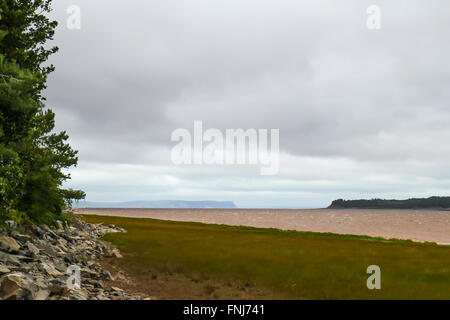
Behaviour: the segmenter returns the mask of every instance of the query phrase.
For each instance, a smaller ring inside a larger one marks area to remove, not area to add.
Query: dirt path
[[[77,209],[76,213],[141,218],[151,218],[178,221],[190,221],[217,224],[236,225],[304,231],[327,232],[342,234],[349,234],[375,236],[389,238],[408,239],[421,242],[428,241],[444,244],[450,244],[450,211],[428,210],[344,210],[326,209],[304,210],[254,209],[100,209],[93,208],[89,209]]]

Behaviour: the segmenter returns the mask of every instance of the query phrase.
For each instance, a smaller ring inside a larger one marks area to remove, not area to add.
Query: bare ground
[[[233,279],[225,281],[216,279],[212,279],[201,274],[197,274],[193,275],[180,272],[163,272],[155,270],[130,270],[122,264],[120,260],[113,258],[106,258],[101,261],[102,266],[109,271],[113,276],[113,280],[108,281],[107,285],[113,287],[118,287],[127,292],[143,297],[147,300],[183,300],[187,299],[204,300],[227,299],[225,300],[272,299],[286,299],[289,297],[274,290],[253,283],[240,281]]]
[[[304,231],[325,232],[344,234],[364,235],[388,238],[407,239],[420,242],[434,242],[442,244],[450,244],[450,211],[432,210],[383,210],[335,209],[295,210],[267,209],[115,209],[104,209],[90,208],[76,210],[77,213],[86,214],[141,218],[150,218],[177,221],[189,221],[216,224],[221,224]]]

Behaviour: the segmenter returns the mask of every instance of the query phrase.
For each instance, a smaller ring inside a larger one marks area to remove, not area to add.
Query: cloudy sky
[[[52,16],[60,22],[55,40],[61,51],[50,60],[57,68],[49,79],[48,104],[57,114],[57,127],[68,131],[72,146],[79,150],[79,166],[72,170],[72,179],[67,186],[85,189],[89,201],[161,200],[166,199],[201,200],[230,200],[242,207],[325,207],[335,198],[405,198],[417,196],[449,195],[450,187],[450,44],[448,40],[450,5],[446,0],[425,1],[417,0],[378,1],[350,0],[267,1],[263,0],[151,0],[145,1],[81,0],[56,0]],[[262,176],[258,166],[246,165],[213,166],[209,165],[173,165],[170,152],[176,143],[169,139],[176,128],[192,130],[194,120],[202,120],[204,128],[231,129],[280,129],[280,162],[278,175]],[[81,30],[67,29],[67,7],[77,4],[81,10]],[[377,4],[381,11],[381,30],[370,30],[367,26],[367,7]]]

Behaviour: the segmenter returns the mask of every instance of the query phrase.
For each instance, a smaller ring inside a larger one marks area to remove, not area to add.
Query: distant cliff
[[[414,209],[437,208],[441,208],[450,209],[450,197],[431,197],[429,198],[413,198],[405,200],[388,200],[384,199],[358,200],[346,200],[340,199],[333,201],[331,205],[327,208],[339,209],[344,208],[377,209]]]
[[[73,204],[75,208],[237,208],[233,202],[229,201],[195,201],[173,200],[159,200],[157,201],[140,201],[118,202],[97,202],[81,201],[77,204]]]

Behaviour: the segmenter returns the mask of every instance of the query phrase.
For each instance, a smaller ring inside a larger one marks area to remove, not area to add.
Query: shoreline
[[[402,209],[400,216],[399,210],[391,209],[202,209],[148,209],[132,208],[128,209],[122,208],[88,208],[73,210],[78,214],[125,217],[134,218],[147,218],[174,221],[197,222],[209,224],[217,224],[286,230],[320,232],[328,232],[338,234],[345,234],[376,237],[391,239],[409,240],[417,242],[434,242],[441,245],[450,245],[450,211],[442,210],[414,210]]]

